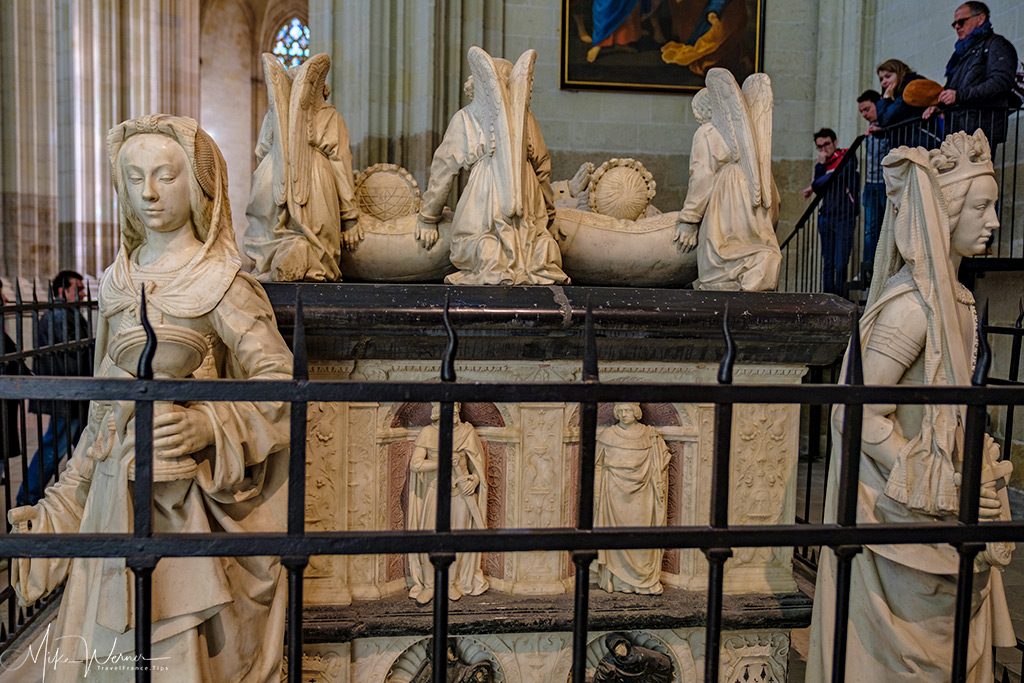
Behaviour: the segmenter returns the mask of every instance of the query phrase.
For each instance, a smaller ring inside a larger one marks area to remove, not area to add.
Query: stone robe
[[[483,447],[472,424],[459,422],[454,425],[453,440],[453,454],[457,460],[452,469],[451,508],[451,529],[486,529],[487,486]],[[415,442],[410,471],[406,528],[410,530],[435,529],[437,497],[437,474],[439,433],[436,423],[422,429]],[[481,553],[459,553],[449,570],[450,595],[454,600],[463,595],[480,595],[490,587],[481,567]],[[434,582],[433,567],[426,554],[410,554],[409,559],[411,583],[410,597],[416,598],[425,590],[433,590]],[[477,486],[471,494],[463,495],[459,488],[460,481],[472,477],[477,478]]]
[[[704,123],[694,135],[689,170],[689,182],[685,202],[678,219],[680,223],[699,224],[697,251],[698,280],[694,285],[696,289],[715,290],[769,291],[777,288],[781,256],[774,228],[779,198],[773,181],[773,209],[754,206],[748,181],[739,163],[735,161],[727,142],[712,123]]]
[[[665,525],[667,516],[667,470],[671,455],[663,439],[655,428],[635,422],[632,428],[626,429],[617,424],[604,428],[597,437],[595,509],[594,527],[640,527]],[[599,550],[596,565],[598,586],[609,592],[659,593],[663,590],[660,581],[663,549],[628,549],[624,550]]]
[[[460,271],[445,278],[449,284],[487,284],[498,285],[539,284],[543,285],[568,283],[568,278],[561,269],[561,254],[547,227],[554,216],[554,198],[550,183],[550,156],[532,112],[527,117],[527,140],[530,168],[524,172],[523,191],[524,217],[511,220],[501,214],[500,194],[508,191],[497,178],[490,134],[467,106],[454,115],[431,164],[429,187],[423,196],[421,216],[439,222],[444,203],[460,170],[470,169],[469,179],[458,202],[452,223],[451,262]]]
[[[266,682],[280,680],[287,592],[282,568],[276,557],[161,558],[152,575],[153,681],[218,683],[222,681]],[[289,379],[291,355],[280,336],[269,301],[256,281],[238,271],[237,258],[217,258],[203,250],[182,270],[169,272],[141,267],[122,252],[102,279],[96,352],[98,377],[126,377],[107,351],[119,330],[138,325],[139,288],[146,283],[150,319],[203,332],[210,342],[209,354],[194,375],[203,378]],[[196,478],[154,484],[153,532],[233,532],[284,531],[286,518],[288,419],[287,407],[278,403],[201,402],[188,404],[208,415],[215,443],[192,456],[200,465]],[[123,681],[132,678],[131,670],[110,670],[82,661],[90,655],[134,654],[134,581],[122,558],[44,559],[15,559],[11,576],[22,602],[33,602],[67,580],[53,637],[69,636],[58,643],[70,662],[57,666],[55,681]],[[92,403],[87,427],[59,481],[45,492],[32,533],[128,533],[132,532],[135,425],[133,403]]]

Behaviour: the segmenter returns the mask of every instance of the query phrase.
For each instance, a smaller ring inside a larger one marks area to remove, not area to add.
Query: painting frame
[[[632,53],[611,55],[616,64],[601,63],[603,56],[599,53],[593,63],[584,62],[589,47],[582,38],[585,29],[594,26],[579,15],[581,7],[592,6],[592,0],[562,0],[560,56],[560,89],[572,91],[595,91],[694,94],[703,87],[704,78],[698,64],[694,68],[663,62],[660,47],[652,60],[652,47],[659,44],[645,32],[637,42],[640,47]],[[728,57],[733,62],[719,64],[732,71],[740,83],[750,73],[764,71],[764,40],[767,0],[725,0],[742,4],[746,17],[742,38],[738,36],[729,47]],[[658,23],[664,28],[666,10],[674,0],[654,0],[654,10],[646,20],[651,27]],[[638,0],[638,7],[645,0]],[[633,71],[637,77],[629,77]],[[614,51],[613,47],[605,50]]]

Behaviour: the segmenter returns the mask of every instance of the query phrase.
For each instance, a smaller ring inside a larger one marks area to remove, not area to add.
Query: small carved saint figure
[[[145,290],[148,320],[158,341],[152,364],[156,376],[179,378],[277,380],[290,378],[292,357],[278,330],[272,308],[261,286],[242,271],[231,223],[225,160],[210,136],[191,119],[159,114],[126,121],[110,130],[107,141],[119,206],[121,244],[114,261],[101,278],[96,349],[97,378],[134,377],[146,338],[139,299]],[[158,533],[271,532],[284,530],[289,439],[287,410],[280,402],[156,402],[153,423],[153,530]],[[152,572],[152,657],[164,663],[153,678],[158,681],[277,681],[282,660],[286,598],[283,570],[277,557],[164,557]],[[88,424],[65,470],[36,505],[12,508],[7,515],[17,533],[132,533],[132,497],[135,475],[136,418],[133,402],[91,402]],[[12,560],[11,582],[24,605],[64,586],[55,628],[63,657],[56,667],[56,681],[94,680],[96,652],[134,662],[132,575],[123,558],[33,558]],[[131,674],[98,672],[99,680],[123,680]]]
[[[493,58],[475,45],[467,54],[472,74],[464,87],[472,102],[455,114],[432,160],[428,187],[423,196],[415,234],[428,249],[438,240],[437,223],[441,220],[444,203],[460,170],[469,170],[469,178],[456,207],[452,223],[450,263],[460,271],[445,278],[449,284],[527,285],[567,284],[569,279],[561,269],[561,253],[549,230],[555,216],[554,196],[550,181],[551,167],[550,155],[530,107],[536,51],[528,49],[514,66],[506,60]]]
[[[889,205],[882,228],[872,283],[860,329],[865,385],[969,385],[977,358],[976,315],[973,294],[957,280],[961,259],[983,255],[998,225],[998,190],[988,141],[980,129],[972,135],[960,131],[947,137],[938,150],[896,147],[882,160]],[[851,561],[847,679],[879,681],[945,681],[950,679],[960,561],[955,548],[949,544],[869,545]],[[863,417],[857,522],[866,524],[957,522],[964,453],[964,405],[865,405]],[[974,562],[972,605],[967,650],[967,681],[978,683],[994,679],[992,648],[1012,646],[1016,643],[1001,572],[1011,559],[1012,543],[987,543]],[[833,665],[833,634],[836,617],[836,560],[831,550],[823,548],[817,579],[808,662],[808,680],[828,681]],[[986,434],[982,451],[979,518],[983,521],[1010,520],[1005,486],[1012,472],[1012,463],[999,460],[999,446]],[[829,472],[824,522],[837,520],[840,456],[835,450]],[[842,444],[843,412],[837,409],[832,413],[833,444]]]
[[[255,261],[254,274],[264,281],[335,281],[341,278],[339,263],[341,244],[353,248],[361,238],[355,199],[348,130],[343,117],[326,99],[329,93],[326,81],[331,62],[326,54],[315,55],[300,66],[292,76],[273,55],[263,54],[269,101],[256,149],[257,168],[253,175],[248,211],[249,225],[245,237],[245,250]]]
[[[667,516],[668,466],[672,455],[658,430],[641,423],[642,411],[638,403],[617,403],[613,409],[617,424],[606,427],[597,435],[594,526],[599,527],[636,527],[665,525]],[[599,550],[596,565],[597,583],[605,591],[650,594],[662,594],[663,588],[660,581],[663,549],[629,549],[625,550]]]
[[[630,683],[642,681],[646,683],[671,683],[673,675],[673,665],[669,656],[651,649],[634,645],[628,637],[621,633],[611,633],[604,638],[608,652],[597,666],[590,683]]]
[[[452,529],[486,529],[487,486],[484,449],[474,427],[460,418],[460,404],[455,403],[452,455],[451,522]],[[416,438],[410,464],[408,506],[406,528],[412,530],[435,529],[436,512],[440,406],[434,404],[431,413],[432,423],[424,427]],[[490,587],[482,571],[480,553],[459,553],[449,570],[449,598],[456,601],[464,595],[480,595]],[[411,587],[408,595],[420,604],[427,604],[434,597],[433,568],[426,554],[410,554],[409,559]]]
[[[451,683],[493,683],[494,678],[492,665],[488,660],[471,664],[463,662],[458,653],[456,638],[449,638],[446,653],[446,682]],[[409,683],[431,683],[433,671],[429,648],[426,657]]]
[[[775,290],[782,257],[775,233],[779,210],[779,195],[771,170],[771,144],[773,97],[769,77],[765,74],[756,73],[747,78],[741,90],[732,74],[725,69],[713,68],[707,73],[706,88],[695,94],[691,106],[700,126],[693,137],[688,194],[677,220],[677,244],[685,251],[697,249],[698,280],[695,289],[758,291]]]

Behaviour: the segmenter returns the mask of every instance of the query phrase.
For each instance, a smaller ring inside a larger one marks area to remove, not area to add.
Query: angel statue
[[[882,160],[889,204],[881,231],[870,292],[860,324],[864,383],[876,385],[969,386],[977,351],[975,298],[956,278],[961,259],[982,255],[999,224],[997,202],[999,194],[988,141],[980,129],[972,135],[959,131],[947,137],[937,151],[899,146]],[[867,546],[852,559],[846,673],[848,681],[950,681],[960,556],[952,545],[936,544]],[[964,405],[864,405],[860,458],[857,524],[955,524],[958,517],[964,450]],[[1013,543],[989,542],[975,559],[967,653],[967,681],[977,683],[993,681],[993,647],[1012,647],[1016,642],[1001,571],[1011,562]],[[836,617],[836,561],[832,550],[823,547],[817,578],[808,661],[808,680],[829,681],[833,665],[832,647]],[[999,446],[986,434],[983,439],[979,515],[981,521],[1009,521],[1010,512],[1006,489],[1013,467],[1010,461],[999,461]],[[840,457],[835,449],[829,470],[824,522],[836,522]],[[837,407],[832,414],[833,445],[843,443],[843,411]]]
[[[283,379],[290,378],[292,357],[279,332],[269,300],[258,282],[241,271],[228,202],[226,165],[216,144],[192,119],[158,114],[125,121],[109,131],[107,143],[120,214],[121,248],[101,279],[96,347],[96,377],[124,378],[133,376],[146,341],[139,299],[145,290],[148,317],[158,341],[152,367],[159,375],[180,378]],[[287,408],[278,402],[156,402],[153,423],[153,529],[156,533],[279,532],[285,529],[289,432]],[[156,682],[277,681],[282,661],[286,594],[280,561],[272,557],[164,557],[152,572],[152,654]],[[62,655],[54,663],[56,681],[122,681],[132,676],[120,667],[96,667],[96,652],[108,661],[135,662],[132,576],[123,558],[33,558],[11,560],[11,583],[23,605],[64,587],[55,629]],[[132,496],[135,474],[136,425],[133,402],[94,402],[90,404],[88,424],[65,470],[36,505],[12,508],[7,515],[16,533],[132,533]]]
[[[468,182],[457,204],[452,223],[450,260],[459,271],[446,277],[448,284],[567,284],[569,279],[561,268],[561,254],[549,230],[555,216],[554,197],[550,182],[550,156],[530,107],[536,51],[526,50],[514,66],[506,60],[495,59],[475,45],[468,52],[471,75],[464,87],[472,102],[455,114],[432,160],[428,189],[424,193],[416,229],[418,239],[429,249],[437,239],[444,202],[460,169],[470,170]]]
[[[326,100],[329,94],[326,78],[331,59],[325,54],[314,55],[291,75],[272,54],[264,53],[262,58],[268,91],[269,106],[262,125],[255,153],[258,165],[254,173],[247,215],[250,223],[245,236],[245,252],[255,260],[254,274],[262,281],[336,281],[341,279],[339,261],[341,244],[354,247],[360,238],[347,126],[342,116]]]
[[[770,291],[776,289],[781,261],[781,254],[775,232],[779,211],[779,195],[771,170],[771,138],[773,98],[769,76],[762,73],[754,73],[745,80],[742,91],[729,70],[714,68],[708,72],[705,87],[693,97],[692,109],[700,125],[693,138],[687,195],[677,220],[677,244],[684,251],[697,250],[698,279],[694,288],[706,290]]]

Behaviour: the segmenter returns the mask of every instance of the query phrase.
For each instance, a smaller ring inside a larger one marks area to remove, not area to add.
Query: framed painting
[[[584,89],[693,93],[703,87],[705,74],[712,66],[730,69],[740,83],[750,74],[762,70],[765,0],[563,0],[562,14],[561,89]]]

